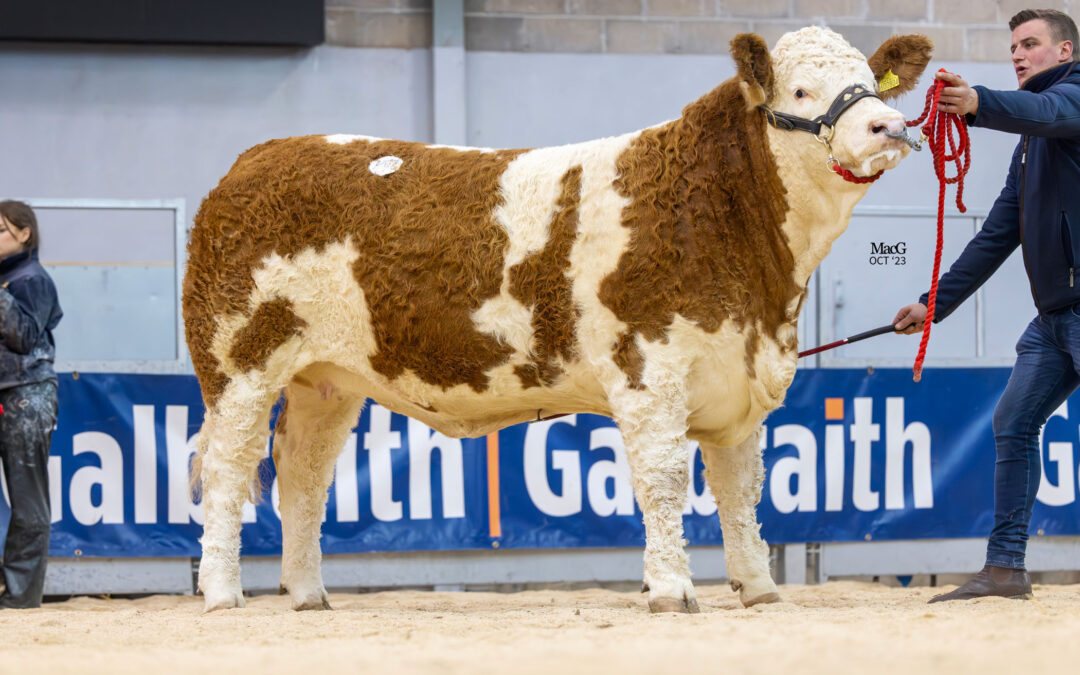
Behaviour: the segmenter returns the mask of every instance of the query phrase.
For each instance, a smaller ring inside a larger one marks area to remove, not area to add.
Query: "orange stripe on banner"
[[[498,431],[487,435],[487,460],[488,482],[489,530],[490,536],[494,538],[501,537],[500,489],[499,482],[499,448]]]

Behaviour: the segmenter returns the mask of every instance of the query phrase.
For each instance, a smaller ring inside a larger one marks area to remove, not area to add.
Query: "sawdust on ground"
[[[1074,672],[1080,660],[1080,585],[1035,587],[1035,601],[996,599],[926,605],[926,600],[941,589],[888,587],[878,584],[844,581],[815,586],[783,586],[784,603],[744,609],[727,586],[699,586],[700,615],[650,614],[641,594],[599,589],[508,593],[397,591],[363,594],[331,594],[332,612],[291,612],[288,598],[268,595],[249,598],[247,608],[202,615],[202,597],[155,596],[138,599],[77,598],[34,610],[0,611],[0,673],[134,673],[283,673],[313,675],[372,673],[512,673],[556,675],[571,673],[829,673],[866,672],[880,674]]]

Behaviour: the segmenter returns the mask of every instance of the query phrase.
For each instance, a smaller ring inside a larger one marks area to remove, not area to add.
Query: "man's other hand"
[[[959,76],[948,72],[937,72],[936,78],[944,81],[946,85],[942,90],[939,100],[938,110],[947,113],[954,113],[962,115],[970,114],[975,115],[979,105],[978,92]]]
[[[913,334],[922,331],[924,322],[927,312],[927,307],[921,303],[913,303],[900,309],[893,320],[892,324],[897,332],[904,334]]]

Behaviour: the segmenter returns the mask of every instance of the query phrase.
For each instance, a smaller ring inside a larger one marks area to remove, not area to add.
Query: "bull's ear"
[[[730,44],[730,50],[737,69],[737,75],[741,80],[741,89],[749,107],[754,107],[769,100],[773,97],[774,77],[771,59],[767,45],[762,37],[756,34],[744,33],[733,38]]]
[[[867,61],[877,82],[880,97],[885,100],[912,90],[929,62],[933,51],[933,44],[930,39],[922,35],[914,34],[894,36],[885,41]]]

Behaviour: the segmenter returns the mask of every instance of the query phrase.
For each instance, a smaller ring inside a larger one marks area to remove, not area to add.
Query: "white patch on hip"
[[[383,176],[393,173],[399,169],[404,162],[401,158],[394,156],[384,156],[372,161],[369,165],[369,169],[374,175]]]
[[[380,141],[384,139],[370,136],[347,134],[334,134],[323,136],[328,143],[343,145],[359,140],[370,142]]]
[[[218,316],[212,352],[222,365],[223,372],[231,377],[239,374],[229,355],[237,332],[249,322],[251,314],[262,304],[276,298],[287,299],[296,315],[306,322],[303,340],[294,339],[276,350],[264,368],[267,377],[281,372],[284,378],[290,368],[295,372],[308,364],[318,361],[331,363],[362,373],[368,358],[376,349],[370,314],[362,291],[352,271],[360,252],[347,239],[322,248],[310,247],[288,256],[273,253],[263,258],[251,274],[254,286],[247,300],[247,312]]]

